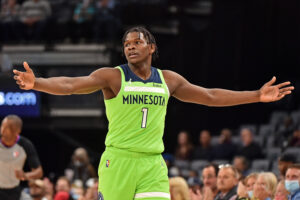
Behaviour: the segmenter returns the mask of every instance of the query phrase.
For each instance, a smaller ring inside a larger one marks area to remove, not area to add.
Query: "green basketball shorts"
[[[168,175],[167,175],[168,171],[164,160],[160,154],[151,154],[132,152],[111,147],[107,147],[101,158],[98,171],[99,177],[99,200],[166,200],[170,199]]]

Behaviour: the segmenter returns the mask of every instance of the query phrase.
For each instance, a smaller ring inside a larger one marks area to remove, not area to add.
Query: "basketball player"
[[[221,89],[207,89],[190,83],[180,75],[172,71],[166,70],[160,70],[151,66],[152,59],[157,56],[157,48],[155,40],[151,33],[142,27],[135,27],[128,30],[123,36],[123,49],[128,63],[114,68],[102,68],[92,72],[89,76],[77,77],[36,78],[28,64],[24,62],[25,72],[13,70],[15,74],[14,78],[21,89],[27,90],[31,89],[57,95],[86,94],[102,90],[106,107],[106,113],[109,123],[109,128],[105,143],[106,149],[101,158],[99,166],[99,200],[130,200],[134,199],[163,200],[170,199],[167,169],[161,154],[165,148],[162,139],[167,105],[169,97],[173,96],[181,101],[212,106],[230,106],[258,102],[270,102],[280,100],[294,89],[288,81],[274,86],[276,80],[275,76],[260,89],[255,91],[233,91]]]

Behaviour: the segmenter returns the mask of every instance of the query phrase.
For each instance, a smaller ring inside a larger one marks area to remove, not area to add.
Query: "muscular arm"
[[[26,71],[25,72],[21,72],[17,70],[12,71],[15,73],[14,78],[21,89],[27,90],[31,89],[57,95],[83,94],[91,93],[95,91],[100,90],[104,88],[109,87],[109,81],[113,78],[116,69],[110,68],[102,68],[95,71],[88,76],[76,77],[64,77],[42,78],[36,78],[33,72],[30,68],[26,62],[24,62],[24,67]]]
[[[290,84],[291,83],[287,82],[272,86],[276,79],[275,77],[270,81],[265,84],[260,90],[250,91],[236,91],[221,89],[209,89],[194,85],[190,83],[184,78],[178,74],[174,72],[165,70],[163,73],[169,88],[171,95],[180,100],[186,102],[201,104],[209,106],[230,106],[258,102],[267,102],[280,100],[282,98],[286,95],[291,93],[294,88],[293,86],[281,88]]]

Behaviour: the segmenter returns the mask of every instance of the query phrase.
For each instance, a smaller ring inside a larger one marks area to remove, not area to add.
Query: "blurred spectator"
[[[293,135],[289,138],[288,145],[290,147],[300,147],[300,129],[296,129],[298,130],[294,130]]]
[[[292,118],[289,116],[284,119],[283,125],[280,126],[278,132],[275,133],[275,137],[274,144],[276,146],[285,148],[288,144],[288,139],[293,133],[294,128],[295,130],[295,125]]]
[[[203,197],[206,199],[210,199],[212,196],[212,199],[214,199],[218,192],[217,185],[217,176],[219,169],[217,165],[212,163],[204,167],[202,171],[202,177],[203,185],[205,189],[201,192],[203,192]]]
[[[92,0],[81,0],[76,6],[73,17],[73,33],[71,37],[72,37],[73,42],[77,43],[79,40],[84,39],[91,39],[92,37],[92,27],[94,26],[93,21],[95,12],[95,8],[93,2],[92,4]]]
[[[274,197],[275,192],[277,184],[277,180],[276,175],[270,172],[264,172],[259,174],[253,188],[253,192],[254,198],[258,199],[259,200],[273,199]]]
[[[116,4],[115,0],[96,0],[96,9],[94,31],[94,38],[96,42],[111,41],[116,38],[115,37],[118,30],[120,25],[119,24],[119,20],[116,16],[115,9]]]
[[[258,176],[258,173],[252,173],[248,175],[244,180],[244,185],[246,186],[247,196],[248,198],[252,199],[253,197],[253,188]]]
[[[222,129],[221,132],[219,139],[219,143],[215,148],[215,157],[214,159],[228,160],[232,160],[236,152],[237,147],[236,144],[233,143],[231,139],[232,133],[230,129]]]
[[[20,14],[21,21],[23,25],[22,29],[25,30],[23,34],[25,38],[22,39],[38,42],[39,42],[43,39],[42,36],[47,24],[47,21],[51,14],[51,8],[49,2],[46,0],[26,0],[22,5],[21,9]]]
[[[176,159],[181,160],[187,160],[191,159],[191,155],[194,147],[193,146],[190,140],[190,136],[188,132],[184,131],[182,131],[178,134],[178,138],[177,140],[178,144],[176,148],[175,157]]]
[[[56,191],[56,193],[54,197],[54,200],[71,200],[73,199],[71,193],[71,184],[69,180],[65,177],[59,177],[56,183],[55,189]]]
[[[211,144],[211,135],[209,131],[207,130],[202,130],[199,135],[199,139],[200,145],[196,147],[193,158],[195,159],[206,160],[210,161],[214,159],[214,149]]]
[[[72,160],[70,166],[70,167],[65,170],[65,176],[72,182],[70,183],[74,183],[74,181],[79,180],[84,184],[89,178],[92,178],[97,176],[94,168],[90,162],[90,159],[87,152],[84,148],[76,148],[72,156]]]
[[[29,192],[32,199],[33,200],[52,200],[52,197],[51,199],[47,199],[46,194],[46,190],[45,185],[43,181],[44,180],[37,179],[35,180],[31,180],[28,182],[29,188]]]
[[[189,190],[188,186],[186,182],[183,178],[179,177],[174,177],[169,179],[170,188],[170,192],[171,198],[173,200],[190,200],[190,197]]]
[[[285,188],[290,192],[289,199],[292,200],[299,200],[300,198],[300,164],[295,164],[290,166],[289,166],[286,172],[285,179]]]
[[[195,171],[191,170],[189,174],[188,180],[187,181],[189,188],[193,190],[194,191],[201,190],[202,186],[202,184],[199,178],[197,171]]]
[[[280,180],[284,179],[286,171],[290,165],[291,165],[296,163],[296,159],[294,155],[290,154],[284,154],[280,156],[278,160],[278,167],[280,174]]]
[[[87,184],[88,188],[87,187],[86,193],[84,197],[84,200],[97,200],[98,198],[98,180],[96,179],[89,179],[93,181],[90,182],[91,181],[87,181],[89,182],[92,184]]]
[[[286,189],[284,184],[284,180],[281,180],[278,184],[276,188],[274,200],[288,200],[288,197],[289,193]]]
[[[220,167],[217,178],[217,187],[219,191],[219,192],[215,198],[215,200],[233,200],[237,198],[237,186],[238,182],[239,174],[236,168],[230,165],[220,165]]]
[[[249,173],[249,163],[247,159],[243,156],[235,156],[233,162],[234,167],[238,170],[243,177],[246,177]]]
[[[19,18],[20,10],[20,6],[21,5],[17,4],[16,0],[5,0],[3,4],[2,5],[0,15],[0,27],[2,31],[0,33],[1,37],[0,39],[3,43],[7,43],[11,42],[15,40],[19,40],[21,36],[20,35],[20,25]]]
[[[237,154],[245,157],[251,162],[252,160],[262,158],[262,151],[260,146],[253,141],[253,134],[250,129],[245,128],[241,130],[241,134],[242,146],[237,153]]]
[[[46,176],[43,180],[45,187],[45,194],[46,192],[45,197],[48,199],[46,200],[50,200],[53,199],[54,193],[54,186],[52,182],[51,182]]]

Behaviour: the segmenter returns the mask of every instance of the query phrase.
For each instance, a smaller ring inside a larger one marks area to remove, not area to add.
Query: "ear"
[[[150,44],[150,54],[153,54],[154,53],[156,49],[156,45],[154,44]]]

